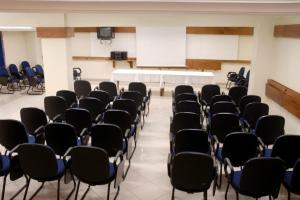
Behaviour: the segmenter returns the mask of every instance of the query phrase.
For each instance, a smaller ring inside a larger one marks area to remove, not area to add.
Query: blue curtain
[[[5,64],[4,51],[3,41],[2,32],[0,32],[0,67],[5,67]]]

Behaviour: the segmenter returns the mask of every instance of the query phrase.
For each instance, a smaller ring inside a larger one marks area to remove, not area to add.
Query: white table
[[[197,84],[201,85],[208,84],[213,84],[214,74],[211,72],[187,71],[158,70],[126,69],[117,69],[112,72],[111,80],[117,83],[121,81],[134,82],[132,81],[138,82],[159,83],[161,89],[164,90],[165,83],[177,84]]]

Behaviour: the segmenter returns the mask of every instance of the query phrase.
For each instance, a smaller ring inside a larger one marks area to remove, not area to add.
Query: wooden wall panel
[[[74,28],[68,27],[37,27],[36,31],[37,33],[37,37],[42,38],[62,38],[73,37],[74,35]]]
[[[300,118],[300,93],[297,92],[273,80],[268,80],[267,84],[266,85],[266,96],[273,100],[277,103],[283,107],[288,111],[299,118]]]
[[[276,25],[274,28],[274,37],[285,37],[296,38],[300,38],[300,24],[295,24],[291,25]]]
[[[207,70],[221,70],[221,64],[223,64],[219,61],[213,61],[197,59],[186,59],[186,66],[190,69]]]
[[[229,35],[250,35],[250,36],[254,34],[254,28],[252,27],[187,27],[186,32],[188,34],[210,34]]]

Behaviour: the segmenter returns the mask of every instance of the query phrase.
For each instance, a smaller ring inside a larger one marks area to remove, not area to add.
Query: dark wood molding
[[[267,97],[268,97],[277,103],[291,113],[297,117],[300,118],[300,93],[293,90],[273,80],[268,79],[265,92]]]
[[[65,38],[74,37],[74,28],[70,27],[37,27],[36,31],[37,33],[37,37],[42,38]]]
[[[300,38],[300,24],[294,24],[290,25],[276,25],[274,28],[274,37],[279,37],[296,38]]]
[[[117,33],[134,33],[136,32],[136,28],[134,27],[114,27],[114,32]],[[74,27],[74,31],[80,33],[86,33],[95,32],[97,31],[97,27]]]
[[[186,33],[189,34],[210,34],[227,35],[245,35],[252,36],[254,33],[254,27],[187,27],[186,29]]]

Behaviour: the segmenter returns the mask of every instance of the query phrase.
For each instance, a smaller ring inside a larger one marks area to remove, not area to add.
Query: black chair
[[[231,87],[229,90],[228,94],[233,100],[236,104],[237,105],[241,104],[240,103],[241,98],[247,95],[248,89],[246,87],[242,86],[233,86],[235,87]]]
[[[64,98],[57,96],[48,96],[44,98],[44,106],[45,112],[49,119],[49,120],[56,121],[60,121],[64,120],[65,116],[65,111],[68,107],[67,108],[67,104]]]
[[[224,102],[233,102],[232,98],[230,96],[226,95],[216,95],[212,97],[211,100],[210,105],[205,107],[207,108],[203,111],[205,111],[204,113],[207,118],[209,117],[210,109],[214,104],[221,101]]]
[[[89,95],[89,97],[95,98],[98,99],[102,102],[107,106],[110,102],[110,96],[108,92],[100,90],[97,91],[96,89],[95,91],[91,91]]]
[[[194,90],[192,86],[188,85],[178,85],[177,87],[176,85],[174,92],[173,91],[173,95],[174,99],[177,95],[184,93],[190,93],[194,94]]]
[[[63,159],[57,159],[54,152],[50,147],[39,144],[21,144],[15,148],[13,152],[18,153],[20,165],[23,172],[24,172],[26,179],[26,185],[27,185],[24,196],[24,199],[26,199],[31,180],[32,179],[42,183],[41,185],[34,193],[29,199],[33,199],[39,192],[43,187],[45,182],[52,181],[58,181],[57,190],[57,199],[60,200],[60,181],[63,176],[65,172],[66,167]],[[68,196],[67,199],[71,196],[75,189],[76,184],[74,178],[73,180],[74,186],[71,192]]]
[[[75,81],[74,82],[74,90],[79,100],[80,99],[84,97],[87,97],[92,90],[90,82],[85,80],[77,80]]]
[[[4,200],[5,192],[6,182],[7,176],[8,176],[11,169],[11,157],[7,155],[1,155],[1,152],[0,155],[0,175],[1,177],[4,176],[3,180],[2,187],[1,199]]]
[[[80,69],[82,68],[77,67],[73,68],[73,78],[74,82],[76,80],[81,80],[81,76],[82,70]]]
[[[63,157],[69,148],[80,145],[80,140],[78,140],[74,127],[72,125],[63,123],[51,123],[53,124],[48,124],[45,128],[45,132],[46,144],[51,147],[54,151],[57,156]]]
[[[28,108],[22,108],[20,111],[20,115],[22,123],[25,125],[27,132],[34,136],[35,136],[37,144],[38,143],[44,144],[45,140],[44,129],[48,122],[47,119],[47,117],[44,111],[38,108],[30,107],[26,107]]]
[[[232,166],[237,167],[242,167],[245,163],[247,161],[251,158],[257,157],[258,155],[258,141],[255,135],[251,134],[252,133],[238,132],[234,132],[229,134],[225,137],[225,139],[222,145],[216,138],[215,143],[215,154],[217,159],[220,163],[220,174],[219,172],[220,178],[218,184],[220,188],[222,184],[222,168],[225,161],[225,158],[228,158],[231,162]],[[228,192],[229,185],[229,181],[228,183],[226,193]]]
[[[90,114],[88,110],[79,108],[68,108],[65,113],[65,117],[66,123],[71,124],[75,129],[76,135],[81,139],[81,143],[85,145],[88,143],[90,130],[92,126],[92,119]]]
[[[86,98],[81,98],[79,101],[79,108],[85,109],[89,111],[93,121],[94,122],[96,123],[100,121],[103,113],[105,110],[105,106],[106,106],[103,102],[98,99],[90,97],[84,97]]]
[[[232,102],[224,101],[220,101],[215,103],[210,107],[210,113],[209,115],[210,117],[218,113],[226,113],[239,114],[237,109],[234,103]]]
[[[298,159],[294,166],[292,171],[288,170],[285,173],[284,177],[283,184],[287,190],[288,192],[288,200],[291,200],[291,193],[294,193],[300,195],[300,163],[300,159]]]
[[[184,100],[197,101],[198,101],[197,95],[196,95],[193,93],[180,93],[182,94],[178,94],[175,98],[175,105],[179,102]]]
[[[245,68],[246,67],[241,67],[238,73],[234,72],[228,72],[227,76],[227,80],[226,87],[227,88],[229,89],[231,86],[232,81],[234,83],[235,83],[242,77],[244,76]]]
[[[60,96],[60,97],[64,98],[67,104],[67,107],[71,108],[72,107],[77,107],[78,102],[77,101],[77,97],[75,92],[67,90],[60,90],[56,92],[56,96]]]
[[[137,91],[141,93],[143,97],[144,105],[148,107],[148,111],[146,113],[146,117],[149,113],[149,108],[151,97],[151,90],[150,88],[147,92],[147,88],[145,84],[141,82],[130,82],[128,87],[128,91]]]
[[[44,79],[42,78],[37,77],[34,72],[30,67],[25,67],[27,68],[23,68],[23,71],[28,81],[29,86],[27,92],[27,94],[32,95],[38,95],[43,94],[44,90],[45,92],[44,83]]]
[[[185,100],[178,102],[176,105],[175,109],[175,113],[184,112],[190,112],[195,113],[199,115],[201,115],[202,114],[201,109],[201,105],[196,101]]]
[[[261,102],[261,97],[256,95],[247,95],[243,97],[242,97],[240,101],[239,108],[241,115],[244,113],[245,108],[247,105],[247,104],[256,102],[259,103]]]
[[[258,138],[263,148],[263,155],[266,157],[270,157],[272,150],[269,146],[272,145],[279,136],[284,135],[284,130],[285,120],[282,116],[274,115],[266,115],[268,116],[263,116],[258,119],[256,126],[253,132]]]
[[[183,152],[175,155],[174,159],[172,163],[171,176],[171,183],[173,187],[172,192],[172,200],[174,199],[175,188],[176,189],[190,193],[200,192],[204,192],[204,199],[207,200],[207,191],[210,187],[212,182],[216,176],[216,167],[215,169],[213,158],[209,155],[201,153],[191,152]]]
[[[285,163],[286,168],[293,168],[295,164],[300,157],[300,152],[297,150],[300,146],[300,136],[298,135],[281,135],[283,136],[279,136],[274,143],[271,154],[271,157],[278,157],[282,159]]]
[[[207,84],[209,85],[204,85],[201,90],[201,93],[197,94],[199,95],[199,99],[202,105],[203,105],[203,109],[206,109],[207,106],[211,105],[211,101],[213,96],[221,94],[219,85],[211,84]]]
[[[122,151],[119,151],[113,162],[113,163],[109,161],[109,157],[106,151],[100,148],[96,147],[80,147],[75,147],[70,150],[67,155],[71,155],[71,170],[73,175],[77,177],[79,181],[77,187],[75,199],[77,199],[81,182],[89,185],[81,198],[84,199],[88,192],[91,186],[108,184],[107,200],[109,200],[110,192],[110,186],[112,181],[115,181],[114,186],[117,190],[114,199],[116,199],[119,193],[120,188],[120,184],[123,180],[123,167],[124,165]]]
[[[241,120],[245,128],[246,128],[250,131],[254,129],[259,118],[261,117],[269,114],[269,107],[267,104],[263,103],[253,102],[255,103],[250,103],[246,105],[244,112],[242,114]]]
[[[246,77],[242,77],[238,78],[235,84],[235,85],[239,86],[243,86],[248,88],[250,76],[250,71],[249,69],[246,75]]]
[[[111,101],[115,100],[118,96],[118,92],[116,84],[114,82],[104,81],[100,83],[99,84],[99,89],[105,91],[109,93],[110,97],[110,101]]]
[[[263,196],[269,196],[270,199],[277,198],[280,188],[281,182],[283,178],[285,170],[284,163],[281,159],[277,158],[253,158],[247,161],[243,167],[241,171],[235,171],[229,159],[227,157],[225,160],[226,164],[230,169],[230,174],[228,171],[227,173],[230,177],[230,184],[234,189],[236,193],[236,199],[239,200],[239,193],[245,195],[252,197],[257,199]],[[227,199],[227,195],[225,193],[225,199]]]

